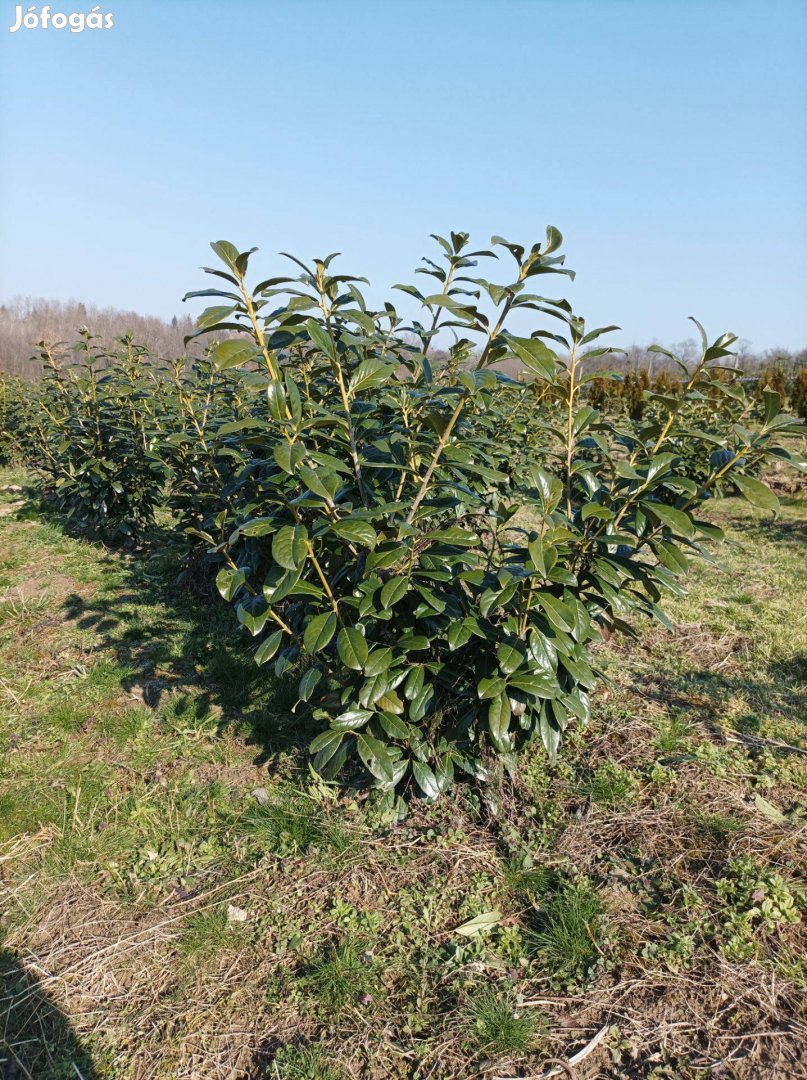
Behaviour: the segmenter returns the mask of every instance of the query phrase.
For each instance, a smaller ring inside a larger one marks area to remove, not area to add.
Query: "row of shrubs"
[[[646,367],[633,370],[629,368],[619,380],[596,379],[590,384],[587,396],[587,402],[604,411],[617,409],[627,411],[633,419],[641,419],[647,404],[645,392],[651,390],[658,394],[678,394],[681,389],[681,378],[663,369],[654,376]],[[753,402],[752,417],[761,420],[765,409],[765,390],[769,389],[777,392],[793,414],[803,420],[807,420],[807,366],[789,374],[782,365],[770,364],[754,375],[746,375],[734,368],[721,370],[715,373],[716,377],[726,380],[740,380]]]
[[[539,739],[553,757],[569,724],[587,722],[598,673],[590,647],[606,632],[636,633],[631,617],[644,614],[668,626],[662,599],[681,593],[690,559],[702,556],[722,532],[701,517],[702,503],[718,490],[730,490],[775,513],[778,500],[757,476],[770,456],[804,465],[776,439],[800,428],[774,390],[763,388],[761,416],[735,374],[721,367],[736,337],[726,333],[710,343],[699,323],[703,353],[693,369],[666,352],[681,374],[677,385],[643,388],[641,413],[598,409],[592,387],[619,377],[588,368],[612,349],[601,340],[616,327],[588,327],[567,302],[530,291],[548,275],[567,275],[558,231],[550,227],[544,243],[527,248],[494,236],[490,249],[470,251],[466,233],[435,237],[440,256],[419,268],[427,287],[400,285],[419,315],[405,320],[391,301],[373,310],[360,289],[363,280],[336,271],[333,255],[305,263],[289,256],[292,271],[251,283],[252,252],[217,241],[211,287],[188,295],[210,299],[194,336],[214,334],[215,344],[195,364],[157,362],[127,337],[110,356],[84,331],[74,351],[41,345],[46,377],[37,388],[6,385],[2,402],[3,439],[41,476],[44,490],[75,528],[136,546],[146,539],[157,508],[167,507],[189,562],[203,558],[215,568],[219,590],[250,637],[256,662],[298,675],[299,706],[320,721],[312,765],[322,776],[368,777],[396,813],[410,793],[434,799],[463,774],[482,778],[493,754],[507,761],[527,740]],[[510,316],[529,312],[544,324],[527,338],[508,330]],[[529,381],[512,380],[491,366],[516,356]],[[479,276],[478,263],[500,266],[501,285]],[[452,335],[446,363],[432,365],[433,349]]]

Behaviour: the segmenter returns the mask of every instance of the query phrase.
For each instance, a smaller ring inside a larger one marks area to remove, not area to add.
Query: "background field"
[[[589,1047],[574,1077],[792,1077],[805,1075],[803,884],[807,623],[805,608],[807,501],[797,482],[778,478],[784,513],[775,521],[737,500],[713,501],[710,515],[729,531],[716,566],[695,566],[689,598],[670,605],[677,633],[652,630],[638,646],[615,640],[598,651],[612,682],[596,693],[593,723],[570,738],[553,768],[540,747],[525,756],[517,773],[413,811],[394,829],[373,816],[360,795],[312,782],[305,747],[312,733],[288,711],[295,691],[252,664],[228,606],[200,590],[177,593],[171,544],[156,542],[149,560],[133,559],[69,537],[49,517],[26,473],[7,471],[0,476],[0,697],[3,983],[0,1017],[6,1077],[283,1077],[288,1078],[546,1076]]]

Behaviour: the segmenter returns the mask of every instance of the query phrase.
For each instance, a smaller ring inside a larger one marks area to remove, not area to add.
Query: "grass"
[[[337,1067],[329,1063],[325,1054],[319,1046],[293,1046],[281,1048],[275,1058],[266,1075],[268,1080],[343,1080],[345,1074]]]
[[[271,796],[260,791],[264,801],[258,802],[244,816],[243,829],[266,851],[282,855],[300,855],[312,849],[344,857],[355,845],[355,836],[339,820],[328,820],[321,805],[311,797],[291,787],[278,787]]]
[[[688,748],[690,739],[693,733],[692,723],[686,715],[674,714],[667,719],[660,720],[657,724],[654,742],[655,747],[660,754],[666,754],[684,751]]]
[[[699,827],[709,836],[719,842],[725,842],[742,833],[745,827],[742,821],[732,815],[723,813],[706,813],[696,812],[694,816]]]
[[[536,956],[553,984],[572,987],[590,981],[590,977],[604,952],[603,948],[605,919],[602,901],[596,890],[588,882],[566,883],[545,898],[539,910],[535,928],[530,930],[528,939]]]
[[[376,963],[372,953],[356,939],[348,938],[342,941],[327,946],[310,964],[304,977],[305,984],[310,988],[319,1004],[332,1013],[338,1012],[350,1004],[366,1004],[372,1000],[372,992],[376,983]]]
[[[179,953],[187,961],[198,962],[215,955],[233,940],[233,929],[229,924],[227,911],[220,907],[210,910],[198,912],[190,916],[186,922],[185,929],[179,945]]]
[[[479,1051],[491,1057],[517,1057],[525,1055],[531,1048],[539,1027],[535,1013],[528,1010],[519,1010],[510,995],[485,988],[474,997],[466,1009],[465,1020],[471,1040]]]
[[[587,795],[595,802],[605,805],[624,804],[632,801],[635,796],[637,784],[635,777],[628,771],[615,762],[607,761],[601,765],[581,787],[581,791]]]
[[[666,1075],[692,1080],[730,1068],[737,1080],[802,1076],[807,988],[804,858],[807,668],[806,498],[787,494],[777,522],[735,500],[714,500],[708,512],[729,534],[716,566],[695,566],[688,596],[668,605],[676,633],[647,627],[637,643],[615,640],[597,650],[610,681],[596,692],[591,724],[571,730],[554,765],[538,745],[479,790],[466,787],[430,806],[417,804],[401,825],[383,820],[362,793],[324,785],[309,773],[306,746],[316,728],[294,708],[292,685],[255,666],[230,611],[199,587],[181,591],[170,544],[159,543],[145,563],[69,537],[41,506],[24,473],[0,473],[0,508],[24,498],[25,505],[0,518],[0,1020],[0,1074],[93,1080],[243,1076],[291,1080],[435,1080],[545,1074],[583,1049],[605,1025],[606,1033],[584,1066],[608,1078]],[[481,930],[468,937],[455,929],[491,912]],[[3,492],[10,483],[26,486],[25,494]]]

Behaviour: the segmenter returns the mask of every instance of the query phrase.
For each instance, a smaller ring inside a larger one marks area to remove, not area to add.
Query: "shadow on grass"
[[[783,517],[774,518],[769,514],[755,519],[745,515],[732,515],[731,526],[733,530],[742,534],[749,534],[765,541],[790,543],[807,541],[807,521],[804,517],[805,501],[804,496],[790,496],[779,493],[780,506],[784,509],[796,509],[801,515],[794,520]]]
[[[777,720],[800,725],[804,732],[797,745],[802,751],[807,748],[807,656],[800,653],[787,659],[755,666],[753,675],[738,674],[694,666],[684,674],[674,674],[658,671],[642,680],[641,694],[667,708],[689,710],[720,737],[726,725],[723,720],[726,700],[740,698],[746,705],[747,709],[734,717],[735,728],[741,735],[758,736],[765,721]]]
[[[4,1080],[22,1080],[29,1077],[82,1080],[100,1080],[89,1055],[73,1031],[67,1018],[40,987],[35,976],[24,968],[9,950],[0,948],[0,1077]]]
[[[278,755],[307,756],[307,745],[318,729],[305,713],[293,714],[299,675],[274,676],[271,665],[260,669],[253,659],[259,643],[238,625],[233,607],[220,599],[214,583],[214,568],[204,563],[185,573],[174,534],[168,529],[154,531],[149,545],[131,557],[123,553],[110,577],[102,581],[91,597],[71,595],[64,602],[64,616],[82,630],[95,633],[120,667],[120,687],[181,729],[236,730],[258,749],[256,764],[265,764]]]

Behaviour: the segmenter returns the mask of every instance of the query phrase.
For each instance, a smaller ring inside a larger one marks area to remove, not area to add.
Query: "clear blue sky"
[[[408,281],[433,232],[466,229],[482,244],[495,232],[526,243],[542,238],[548,222],[562,229],[575,284],[555,278],[548,295],[565,293],[590,322],[619,322],[624,343],[689,337],[688,314],[696,314],[713,334],[729,328],[758,347],[807,347],[807,4],[798,0],[497,0],[329,0],[188,0],[109,0],[115,29],[77,34],[52,29],[11,32],[16,4],[1,0],[0,224],[3,254],[0,299],[19,294],[82,300],[167,316],[182,312],[182,293],[203,286],[199,265],[210,262],[207,241],[220,238],[259,248],[262,277],[276,271],[280,249],[308,257],[341,250],[343,269],[370,276],[375,300],[395,281]],[[90,11],[90,0],[56,0],[53,11]]]

